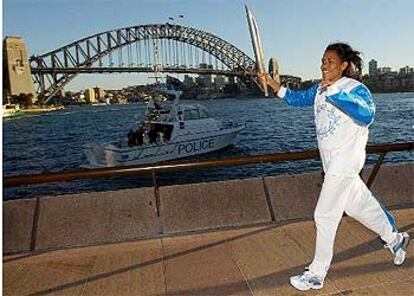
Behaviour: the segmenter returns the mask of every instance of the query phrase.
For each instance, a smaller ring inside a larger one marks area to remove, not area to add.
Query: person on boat
[[[143,143],[144,129],[142,125],[139,125],[139,126],[135,133],[136,145],[142,145]]]
[[[161,145],[164,145],[166,143],[165,138],[165,136],[163,132],[162,131],[158,131],[157,134],[157,140],[156,142]]]
[[[154,143],[156,143],[157,137],[157,131],[155,126],[150,126],[148,133],[149,140],[151,144]]]
[[[127,135],[128,141],[128,146],[130,147],[134,147],[132,146],[136,145],[135,134],[135,132],[131,130],[130,130]]]
[[[322,82],[314,85],[304,91],[296,91],[282,86],[266,74],[267,83],[277,95],[290,105],[301,107],[306,106],[313,106],[314,110],[318,147],[324,173],[324,181],[314,213],[314,219],[316,226],[316,245],[313,261],[304,272],[290,278],[290,282],[295,288],[300,290],[319,289],[323,287],[324,281],[332,260],[334,243],[337,229],[344,212],[378,234],[385,243],[385,247],[391,251],[394,264],[398,266],[404,263],[409,237],[408,233],[397,231],[394,219],[388,210],[377,200],[364,183],[359,174],[365,162],[366,154],[365,148],[367,144],[369,131],[368,127],[374,122],[375,105],[370,92],[366,86],[361,83],[362,61],[359,52],[354,50],[350,45],[343,43],[335,43],[328,45],[323,55],[321,67],[322,75]]]
[[[160,103],[156,102],[154,102],[154,106],[156,110],[162,110],[162,105],[161,107]]]
[[[151,143],[151,140],[149,136],[149,132],[148,129],[145,129],[143,133],[143,144],[147,144],[146,145]]]
[[[144,144],[143,143],[144,129],[142,125],[139,125],[137,129],[134,131],[135,130],[130,130],[128,133],[127,138],[128,136],[128,146],[131,147]]]

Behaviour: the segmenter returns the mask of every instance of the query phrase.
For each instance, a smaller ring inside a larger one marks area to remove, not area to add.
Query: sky
[[[146,24],[166,23],[169,17],[184,16],[180,24],[209,32],[231,43],[253,58],[253,53],[245,15],[244,4],[248,5],[255,17],[259,27],[266,60],[275,57],[279,62],[282,74],[298,76],[304,79],[320,78],[320,60],[324,50],[329,43],[340,41],[347,42],[363,54],[366,73],[369,60],[374,59],[378,61],[379,66],[390,66],[394,71],[407,65],[414,66],[414,1],[410,0],[252,0],[245,1],[239,0],[3,0],[3,38],[10,35],[22,37],[29,50],[29,55],[40,55],[93,34],[118,28]],[[66,89],[82,89],[98,85],[108,88],[119,88],[138,83],[143,79],[143,75],[133,74],[86,74],[78,76]]]

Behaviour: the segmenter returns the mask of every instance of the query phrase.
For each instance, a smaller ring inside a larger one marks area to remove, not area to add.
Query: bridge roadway
[[[32,73],[39,74],[72,74],[95,73],[131,73],[135,72],[140,73],[154,73],[154,67],[89,67],[85,68],[47,68],[43,69],[41,68],[32,70]],[[157,72],[164,73],[196,74],[203,74],[231,76],[241,76],[247,74],[243,71],[234,71],[224,70],[210,69],[196,68],[184,66],[177,66],[165,67],[166,66],[158,68]]]
[[[323,290],[301,293],[293,289],[288,282],[290,276],[302,270],[312,256],[315,237],[313,223],[309,221],[299,222],[289,224],[242,228],[230,230],[152,239],[140,241],[53,251],[31,256],[7,256],[3,258],[3,295],[216,295],[411,295],[414,290],[414,243],[410,244],[408,257],[403,267],[393,267],[390,253],[382,247],[380,240],[371,232],[354,220],[348,217],[343,219],[338,232],[335,253],[335,259]],[[414,236],[414,208],[392,211],[400,228]]]

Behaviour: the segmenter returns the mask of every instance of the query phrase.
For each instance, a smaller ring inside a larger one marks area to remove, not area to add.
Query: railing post
[[[163,234],[163,230],[161,218],[160,199],[159,192],[159,187],[156,180],[156,175],[154,170],[152,170],[152,178],[153,182],[155,199],[156,213],[158,218],[159,224],[159,234]]]
[[[379,158],[376,163],[370,175],[366,185],[367,185],[368,188],[370,188],[379,170],[387,152],[382,152],[384,153],[381,153]]]
[[[152,171],[152,179],[154,188],[154,192],[156,201],[156,212],[158,217],[160,216],[159,209],[159,191],[158,184],[157,184],[155,171]]]
[[[33,252],[35,251],[36,247],[37,238],[37,234],[39,219],[40,202],[40,198],[36,198],[35,208],[34,211],[32,229],[31,238],[30,251]]]
[[[270,196],[268,186],[267,188],[266,182],[264,177],[262,177],[262,183],[263,183],[266,200],[266,201],[270,215],[271,221],[274,222],[276,221],[275,214],[272,205]]]

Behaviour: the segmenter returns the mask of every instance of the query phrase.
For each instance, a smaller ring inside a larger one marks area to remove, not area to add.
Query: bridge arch
[[[162,24],[151,24],[126,27],[100,33],[81,39],[49,52],[38,56],[32,56],[30,59],[31,68],[35,81],[38,85],[39,96],[45,103],[67,84],[71,81],[83,70],[93,67],[92,65],[113,52],[133,43],[146,40],[169,39],[188,44],[198,48],[219,60],[227,67],[227,74],[237,75],[246,80],[255,81],[255,62],[250,57],[235,46],[217,36],[207,32],[190,27],[180,25]],[[191,72],[182,68],[180,72]]]

